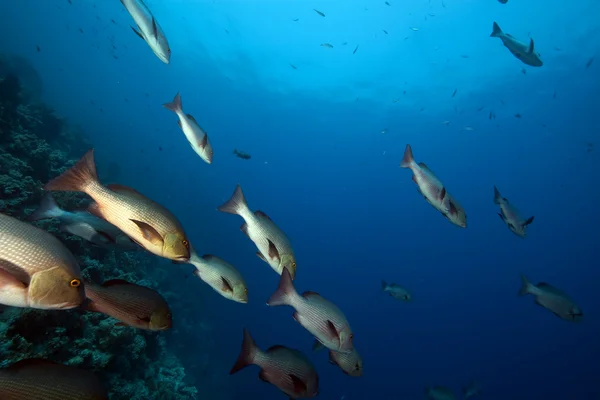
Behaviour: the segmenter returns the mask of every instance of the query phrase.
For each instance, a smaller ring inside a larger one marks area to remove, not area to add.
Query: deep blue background
[[[181,295],[191,302],[199,290],[210,294],[186,319],[208,321],[211,329],[183,339],[192,353],[198,341],[215,340],[210,376],[193,379],[222,379],[229,387],[220,396],[233,399],[282,399],[276,389],[259,381],[256,366],[231,377],[226,376],[238,353],[245,325],[263,348],[279,343],[310,352],[311,336],[292,320],[292,308],[268,308],[265,304],[279,278],[254,255],[255,247],[239,230],[242,219],[215,211],[240,182],[252,209],[262,209],[291,237],[298,259],[297,289],[317,291],[340,305],[355,330],[355,343],[364,360],[365,376],[352,380],[327,363],[326,353],[311,355],[321,376],[321,399],[421,399],[425,385],[447,385],[457,391],[472,378],[481,382],[485,399],[600,399],[599,250],[599,179],[600,5],[597,1],[511,0],[504,6],[494,0],[389,0],[391,7],[380,1],[147,1],[169,38],[173,52],[171,65],[163,65],[129,29],[132,20],[118,1],[66,0],[0,1],[0,50],[30,57],[45,82],[44,98],[63,116],[82,126],[94,144],[100,170],[115,161],[123,170],[120,179],[170,208],[181,218],[199,252],[216,254],[235,264],[245,276],[251,293],[248,306],[228,302],[199,282],[182,286]],[[411,143],[417,160],[427,162],[467,211],[469,225],[466,231],[449,224],[416,193],[409,171],[398,167],[406,143]],[[520,272],[535,282],[546,281],[568,292],[585,311],[584,323],[577,325],[562,321],[533,303],[533,298],[517,298]],[[215,153],[213,166],[205,164],[190,148],[171,113],[160,106],[181,91],[184,110],[192,114],[209,133]],[[530,34],[546,65],[535,70],[520,63],[490,34],[493,21],[524,42]],[[516,237],[499,221],[493,201],[493,184],[527,216],[536,215],[526,240]],[[413,292],[413,304],[398,303],[380,292],[380,279],[403,284]],[[241,160],[230,154],[235,147],[253,154],[250,161]],[[161,261],[160,268],[180,268]]]

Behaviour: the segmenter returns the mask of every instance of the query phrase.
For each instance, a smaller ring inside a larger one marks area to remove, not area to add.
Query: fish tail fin
[[[247,366],[252,364],[255,356],[259,349],[258,348],[254,340],[250,334],[247,329],[244,329],[244,336],[242,344],[242,348],[240,353],[236,362],[232,368],[229,373],[231,375],[241,370]]]
[[[493,30],[491,34],[490,33],[490,37],[498,37],[504,33],[496,22],[493,22]]]
[[[534,220],[534,216],[532,216],[526,220],[523,224],[523,228],[524,227],[531,224]]]
[[[240,185],[237,185],[235,190],[231,198],[226,202],[217,208],[219,211],[232,214],[236,214],[241,215],[244,209],[248,208],[243,192]]]
[[[385,280],[381,280],[381,287],[384,292],[387,287],[387,284]]]
[[[271,296],[267,302],[267,305],[271,306],[288,305],[290,304],[290,298],[296,293],[289,270],[285,267],[282,272],[280,280],[279,285],[275,293]]]
[[[410,144],[407,144],[406,147],[403,158],[400,165],[403,168],[411,168],[414,163],[414,159],[412,151]]]
[[[495,185],[494,188],[494,203],[500,205],[502,201],[502,197],[499,191]]]
[[[182,113],[182,103],[180,93],[177,93],[174,98],[172,102],[162,104],[164,105],[162,106],[176,113]]]
[[[522,286],[521,287],[518,293],[519,296],[523,296],[531,293],[531,289],[532,285],[527,278],[523,275],[521,275]]]
[[[66,191],[85,192],[87,188],[90,184],[98,183],[98,177],[94,160],[94,150],[90,149],[78,162],[69,169],[49,182],[44,186],[44,190],[57,191]]]
[[[51,193],[48,192],[43,196],[39,205],[37,209],[32,212],[26,219],[28,221],[35,221],[59,217],[65,212],[58,206],[53,197]]]

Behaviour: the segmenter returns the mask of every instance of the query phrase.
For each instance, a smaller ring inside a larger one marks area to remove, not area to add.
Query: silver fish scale
[[[99,309],[108,314],[118,316],[120,320],[127,321],[131,321],[134,319],[150,317],[159,305],[164,302],[158,295],[151,290],[132,285],[118,285],[106,287],[95,285],[86,285],[86,295],[91,301],[95,302]]]
[[[60,241],[50,234],[32,225],[20,221],[16,219],[0,213],[0,258],[20,267],[24,269],[30,276],[36,272],[45,270],[59,266],[65,270],[70,272],[75,277],[80,277],[80,269],[78,264],[74,257],[71,253]]]
[[[159,245],[154,245],[144,238],[142,233],[137,225],[130,220],[135,220],[147,223],[155,229],[162,236],[170,232],[183,232],[183,228],[177,219],[169,210],[157,203],[132,190],[127,192],[123,191],[114,191],[99,184],[88,187],[87,194],[91,196],[97,203],[102,213],[102,217],[112,224],[118,227],[125,233],[143,246],[159,255],[162,255],[162,247]]]
[[[200,268],[197,268],[203,280],[212,282],[210,284],[221,286],[221,277],[224,277],[232,286],[239,282],[243,282],[243,279],[241,275],[232,265],[221,259],[215,256],[214,255],[210,261],[200,258],[200,261],[194,260],[193,261],[198,264]]]
[[[311,394],[318,389],[318,378],[315,370],[311,363],[300,353],[296,351],[282,347],[277,347],[276,349],[264,352],[259,350],[254,358],[254,363],[262,368],[261,375],[273,384],[289,395],[298,395],[298,393],[294,393],[294,383],[289,375],[294,375],[301,379],[307,386],[307,394]]]
[[[282,267],[277,260],[269,258],[269,247],[268,240],[271,240],[277,249],[280,255],[280,257],[285,254],[294,255],[290,241],[280,228],[278,228],[276,224],[268,218],[252,214],[251,215],[253,216],[244,218],[248,226],[248,234],[259,250],[267,260],[270,266],[281,275]]]
[[[345,328],[349,328],[349,324],[341,310],[335,305],[319,295],[311,294],[308,297],[302,296],[303,300],[300,304],[294,304],[296,311],[298,322],[316,337],[331,349],[340,349],[340,344],[339,339],[330,339],[330,330],[327,322],[328,320],[332,322],[338,333]]]

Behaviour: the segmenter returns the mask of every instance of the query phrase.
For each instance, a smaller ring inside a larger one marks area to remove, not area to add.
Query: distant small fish
[[[446,121],[442,121],[441,123],[447,126],[452,122],[447,120]]]
[[[565,293],[549,284],[544,282],[539,283],[536,285],[531,284],[526,277],[522,275],[521,277],[522,285],[518,293],[521,297],[528,294],[535,296],[535,303],[554,313],[559,318],[572,322],[580,322],[583,317],[583,312]]]
[[[111,23],[115,24],[116,26],[116,22],[112,19],[111,18]]]
[[[417,32],[415,31],[419,31],[419,28],[415,27],[410,27],[411,30]]]
[[[457,89],[455,89],[451,97],[455,97],[455,96],[457,93]]]
[[[482,111],[485,107],[486,106],[480,106],[482,107],[478,107],[477,110],[478,112]]]
[[[325,14],[322,12],[318,10],[314,9],[313,9],[316,13],[323,17],[325,17]]]
[[[382,30],[387,36],[388,32],[387,31],[382,29]]]
[[[349,42],[344,42],[343,41],[342,46],[346,46],[348,43]]]
[[[385,1],[385,3],[387,6],[391,6],[391,4],[387,1]]]
[[[451,389],[445,387],[439,386],[431,387],[426,388],[425,392],[428,398],[434,400],[456,400],[455,396]]]
[[[502,220],[513,233],[518,236],[524,238],[526,235],[526,228],[534,221],[534,216],[532,216],[526,220],[521,218],[517,210],[508,200],[501,195],[498,189],[494,185],[494,203],[500,206],[500,213],[498,214]]]
[[[517,113],[514,115],[516,119],[517,117],[518,119],[522,118],[521,114]]]
[[[80,33],[84,33],[83,29],[81,28],[78,29]]]
[[[42,359],[24,359],[0,370],[0,398],[5,400],[28,399],[42,399],[46,400],[55,399],[108,400],[108,393],[98,377],[92,372]]]
[[[36,45],[36,48],[37,52],[40,52],[41,50],[40,46]]]
[[[388,128],[385,128],[381,130],[381,134],[386,134],[388,132]]]
[[[497,0],[502,4],[506,4],[508,1],[509,0]]]
[[[591,58],[590,58],[586,64],[585,68],[587,69],[588,68],[591,66],[594,60],[594,57],[593,57]]]
[[[321,46],[327,48],[333,48],[333,45],[332,45],[328,43],[324,43],[319,46]]]
[[[557,94],[556,90],[554,90],[553,95],[553,99],[555,99]]]
[[[250,159],[251,157],[251,155],[242,151],[238,151],[237,149],[234,149],[233,154],[234,154],[239,158],[246,160]]]
[[[382,280],[381,285],[382,291],[387,293],[395,299],[400,300],[406,302],[412,302],[412,296],[408,290],[401,286],[393,283],[389,284]]]
[[[355,54],[357,51],[359,47],[359,45],[357,45],[354,50],[352,54]]]
[[[528,71],[524,68],[521,68],[520,71],[524,74],[528,73],[526,72]]]
[[[297,67],[295,65],[291,64],[288,64],[295,70],[297,70]]]
[[[300,20],[297,18],[292,20],[294,21],[292,22],[296,22]]]
[[[475,128],[471,126],[466,126],[462,129],[465,131],[475,131]]]
[[[470,57],[469,55],[463,54],[459,57],[466,59]]]
[[[158,150],[161,151],[163,151],[163,148],[160,146],[158,146]]]

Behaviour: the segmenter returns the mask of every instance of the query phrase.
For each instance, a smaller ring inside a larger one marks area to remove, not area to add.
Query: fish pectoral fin
[[[132,26],[131,27],[131,28],[136,34],[138,36],[144,40],[145,40],[145,39],[139,30],[138,30]]]
[[[154,38],[158,38],[158,31],[156,21],[154,17],[152,17],[152,24],[153,34]]]
[[[259,258],[265,262],[268,262],[264,255],[259,251],[260,252],[256,252],[256,254]]]
[[[259,378],[262,382],[269,383],[268,378],[267,380],[266,374],[264,370],[265,369],[261,370],[259,374]]]
[[[328,320],[327,321],[327,327],[329,332],[332,337],[339,338],[339,334],[332,321]]]
[[[26,288],[29,284],[31,279],[28,273],[20,267],[13,263],[9,261],[4,259],[0,259],[0,287],[7,286]]]
[[[498,213],[498,214],[502,220],[503,221],[505,222],[505,218],[503,214],[502,213]]]
[[[280,260],[280,255],[274,243],[269,239],[267,239],[269,247],[268,252],[268,254],[269,258],[273,259]]]
[[[162,236],[157,232],[155,228],[144,222],[131,219],[130,220],[138,226],[144,238],[154,244],[162,244],[163,240]]]
[[[533,54],[534,50],[534,42],[532,38],[530,38],[530,43],[527,51],[529,54]]]
[[[249,239],[250,237],[248,230],[248,225],[247,223],[243,223],[240,228],[241,232],[242,231]]]
[[[525,221],[522,225],[524,227],[530,224],[534,221],[534,216],[531,217]]]
[[[233,289],[229,282],[223,277],[221,275],[222,287],[222,291],[230,293],[233,293]]]
[[[293,374],[289,374],[294,386],[294,393],[301,394],[299,393],[304,393],[307,391],[307,387],[305,383],[297,376]]]
[[[205,133],[202,138],[198,144],[201,147],[199,148],[205,149],[205,148],[208,143],[208,135]]]

